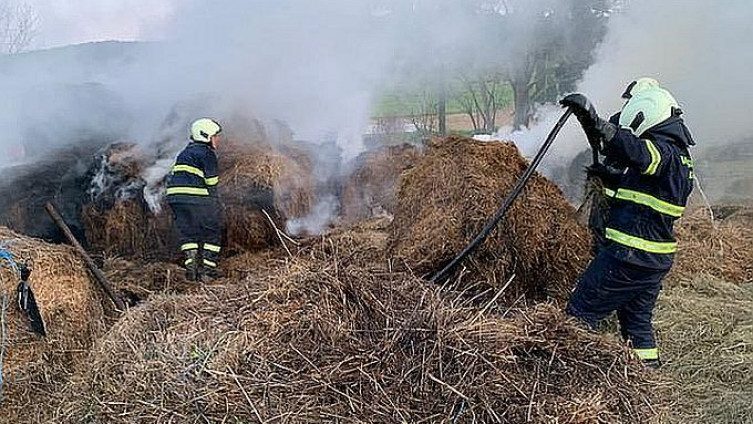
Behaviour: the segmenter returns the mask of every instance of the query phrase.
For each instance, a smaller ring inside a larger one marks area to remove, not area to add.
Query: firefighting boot
[[[201,252],[201,261],[200,274],[203,282],[207,282],[225,277],[224,275],[218,267],[220,256],[220,246],[208,243],[204,243]]]
[[[198,250],[194,249],[184,251],[184,260],[183,264],[186,270],[185,273],[186,279],[189,281],[199,281],[199,265]]]
[[[200,273],[202,282],[210,282],[219,279],[224,278],[225,274],[219,268],[215,267],[202,266]]]
[[[642,364],[647,368],[654,370],[657,370],[661,368],[662,364],[662,363],[659,358],[655,358],[657,359],[646,359],[642,360]]]

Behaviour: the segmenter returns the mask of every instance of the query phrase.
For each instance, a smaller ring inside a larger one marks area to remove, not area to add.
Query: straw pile
[[[220,179],[220,197],[225,227],[224,242],[226,253],[266,248],[277,243],[276,233],[262,210],[266,210],[277,226],[283,229],[286,218],[305,216],[310,210],[313,193],[310,166],[300,154],[294,159],[273,152],[259,142],[254,144],[229,141],[219,151]],[[150,210],[143,196],[144,181],[141,176],[144,166],[143,157],[136,150],[136,146],[120,143],[108,147],[92,172],[90,202],[83,207],[82,216],[88,241],[93,249],[107,256],[133,257],[150,260],[173,260],[178,252],[177,234],[172,228],[172,220],[167,205],[157,215]]]
[[[130,306],[134,306],[156,294],[181,293],[192,290],[196,286],[195,282],[185,281],[185,270],[175,263],[159,262],[149,262],[137,259],[126,259],[115,257],[109,257],[104,260],[102,269],[117,294]]]
[[[443,140],[436,140],[416,166],[403,174],[398,193],[398,201],[389,238],[389,250],[392,255],[403,260],[417,273],[427,275],[438,270],[467,245],[480,231],[488,219],[495,213],[528,165],[512,143],[485,143],[458,137],[450,137]],[[510,301],[524,295],[530,299],[556,298],[562,300],[566,299],[577,278],[589,259],[590,241],[588,230],[577,223],[574,210],[565,199],[557,186],[536,173],[491,236],[464,263],[466,268],[458,278],[467,287],[475,285],[501,287],[515,274],[515,278],[502,296]]]
[[[170,215],[165,211],[155,215],[141,198],[116,201],[113,206],[104,210],[100,210],[93,204],[84,205],[82,213],[82,221],[86,230],[86,235],[90,248],[106,257],[117,256],[137,257],[153,260],[168,260],[174,257],[177,250],[176,236],[171,229],[172,224]]]
[[[78,145],[48,152],[33,163],[15,166],[4,169],[4,177],[0,183],[0,222],[0,226],[4,226],[29,236],[43,238],[47,240],[63,241],[63,235],[44,211],[45,202],[51,201],[56,204],[59,212],[66,220],[76,236],[83,236],[83,228],[79,219],[82,204],[86,201],[86,188],[88,183],[86,173],[87,161],[96,150],[95,146],[85,143]]]
[[[223,216],[226,233],[226,247],[230,251],[255,250],[268,247],[276,243],[277,237],[269,219],[280,229],[284,228],[285,219],[304,217],[312,208],[314,189],[311,166],[303,155],[297,155],[295,160],[262,147],[229,141],[221,146],[219,154],[220,176],[220,195],[224,211]],[[269,218],[265,216],[262,209],[269,214]]]
[[[712,223],[707,209],[700,209],[683,218],[677,225],[676,232],[679,243],[674,266],[668,280],[671,281],[688,280],[699,274],[705,274],[737,283],[753,282],[753,209],[745,207],[727,207],[715,207],[717,220]]]
[[[46,421],[42,416],[50,397],[67,379],[73,371],[80,369],[85,362],[87,351],[95,338],[103,332],[103,311],[100,294],[90,280],[81,262],[70,247],[47,244],[38,240],[22,236],[4,228],[0,228],[0,237],[5,248],[15,256],[17,261],[26,262],[32,267],[30,283],[45,322],[47,334],[46,340],[32,332],[28,318],[19,311],[15,303],[17,276],[4,261],[0,270],[2,294],[9,302],[4,316],[6,339],[2,364],[4,397],[0,409],[1,421],[17,423],[26,422],[37,423]]]
[[[144,154],[138,146],[132,143],[113,143],[105,148],[95,158],[89,170],[88,202],[82,206],[81,219],[85,229],[86,239],[91,249],[106,256],[131,256],[149,259],[172,259],[178,243],[170,229],[171,225],[169,213],[153,214],[144,199],[143,190],[145,183],[141,175],[148,164]]]
[[[341,215],[346,222],[353,222],[384,214],[392,214],[395,208],[397,183],[402,172],[412,167],[419,159],[421,152],[417,147],[407,144],[395,146],[388,146],[378,150],[365,153],[356,158],[356,168],[344,182],[341,199],[342,207]]]
[[[738,284],[699,274],[685,281],[671,285],[661,295],[655,315],[655,319],[664,365],[662,371],[676,380],[675,392],[672,396],[674,403],[669,410],[673,412],[667,423],[753,423],[753,326],[753,286],[751,282]]]
[[[621,423],[646,422],[653,414],[647,405],[655,401],[647,376],[620,344],[576,326],[553,307],[545,304],[503,318],[492,313],[484,314],[462,303],[462,297],[449,298],[406,273],[390,272],[378,266],[347,265],[347,258],[359,256],[357,242],[352,247],[324,238],[292,259],[255,262],[246,278],[226,286],[203,287],[196,294],[156,296],[127,314],[92,351],[90,370],[79,375],[67,391],[67,399],[57,411],[57,422],[80,421],[118,423],[151,422],[488,422],[517,423],[524,422]]]

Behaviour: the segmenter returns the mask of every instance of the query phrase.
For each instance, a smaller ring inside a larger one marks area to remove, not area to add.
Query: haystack
[[[133,256],[145,258],[166,260],[173,257],[177,242],[170,229],[170,215],[164,212],[156,214],[150,210],[144,198],[143,190],[145,185],[142,175],[149,162],[141,148],[137,144],[120,142],[109,145],[96,155],[89,169],[88,200],[82,207],[81,217],[90,249],[105,256]]]
[[[266,269],[255,261],[256,272],[227,286],[205,287],[193,295],[156,296],[127,314],[92,351],[89,370],[77,376],[55,418],[61,422],[89,421],[115,423],[152,422],[361,422],[519,422],[628,423],[647,422],[657,404],[653,386],[624,346],[579,327],[550,305],[543,305],[502,318],[443,298],[437,289],[422,283],[407,273],[365,270],[359,265],[346,265],[344,259],[359,255],[357,246],[329,251],[318,246],[343,246],[322,238],[322,244],[305,249],[301,256],[285,261],[271,260]]]
[[[102,210],[98,209],[94,204],[88,204],[83,207],[82,218],[90,248],[96,253],[109,257],[113,256],[138,257],[153,260],[172,260],[177,252],[177,237],[171,229],[172,222],[169,214],[166,210],[156,214],[152,212],[141,198],[135,198],[116,201],[112,207]]]
[[[378,150],[365,153],[355,159],[355,169],[346,179],[343,185],[341,199],[342,207],[341,214],[345,222],[353,222],[384,214],[390,214],[394,212],[398,179],[402,172],[412,167],[419,159],[421,152],[419,148],[408,144],[384,147]]]
[[[300,155],[294,160],[289,157],[258,146],[230,141],[221,146],[219,153],[220,177],[220,194],[224,212],[223,214],[226,233],[226,245],[229,251],[240,250],[256,250],[276,244],[277,236],[270,220],[280,229],[284,229],[286,219],[305,217],[313,207],[314,185],[311,165]]]
[[[391,255],[404,260],[417,274],[428,275],[440,269],[470,242],[499,207],[528,165],[512,143],[486,143],[453,136],[442,140],[435,140],[421,160],[402,175],[397,196],[398,200],[389,238],[389,250]],[[590,257],[590,239],[588,230],[577,223],[574,209],[565,199],[557,185],[536,173],[507,214],[487,240],[463,263],[461,283],[467,286],[502,287],[512,275],[516,275],[502,296],[507,299],[517,299],[521,294],[533,300],[551,297],[564,300]]]
[[[85,174],[92,156],[97,149],[97,143],[91,142],[49,151],[35,158],[34,162],[10,167],[4,169],[4,177],[0,183],[0,225],[29,236],[55,241],[61,241],[65,238],[44,210],[45,203],[51,201],[55,203],[60,214],[65,218],[75,235],[83,239],[84,231],[80,219],[81,205],[86,202],[89,177]]]
[[[299,156],[296,161],[260,145],[230,141],[222,146],[219,152],[220,180],[220,195],[225,227],[224,242],[227,253],[265,248],[277,244],[277,237],[269,220],[261,210],[266,211],[278,227],[283,228],[286,218],[305,216],[310,209],[313,195],[310,166]],[[135,257],[151,260],[173,260],[178,252],[177,234],[172,227],[172,220],[167,204],[157,213],[151,212],[144,198],[142,172],[145,166],[139,155],[119,144],[108,147],[92,173],[90,202],[83,207],[82,218],[86,228],[87,239],[94,250],[109,256]]]
[[[679,243],[675,263],[668,280],[672,282],[691,279],[696,275],[705,274],[737,283],[753,282],[753,209],[746,207],[725,206],[715,208],[716,221],[712,222],[708,209],[699,209],[689,214],[677,223],[676,234]]]
[[[90,280],[84,267],[71,248],[64,246],[47,244],[38,240],[22,236],[5,228],[0,228],[3,248],[12,253],[18,261],[28,263],[32,269],[30,283],[45,322],[47,338],[42,338],[32,331],[27,317],[20,312],[15,302],[18,277],[4,260],[0,269],[2,296],[7,301],[4,318],[6,340],[2,350],[3,398],[0,408],[0,421],[17,423],[28,422],[47,422],[42,417],[43,409],[48,407],[49,397],[65,382],[72,372],[84,366],[88,350],[97,336],[103,333],[103,310],[100,292]]]

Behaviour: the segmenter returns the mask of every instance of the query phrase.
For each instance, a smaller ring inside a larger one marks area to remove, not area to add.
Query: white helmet
[[[631,96],[622,109],[620,115],[619,123],[622,128],[629,129],[635,136],[640,137],[648,130],[681,113],[678,103],[670,92],[656,85],[645,87],[638,91],[634,89],[629,92]]]
[[[211,142],[211,137],[218,134],[222,131],[221,126],[215,120],[207,118],[202,118],[193,122],[191,126],[191,138],[193,141],[207,143]]]
[[[656,79],[648,77],[641,77],[636,80],[631,82],[627,87],[625,91],[621,97],[625,99],[629,99],[633,96],[644,90],[651,88],[656,88],[660,87],[659,83]]]

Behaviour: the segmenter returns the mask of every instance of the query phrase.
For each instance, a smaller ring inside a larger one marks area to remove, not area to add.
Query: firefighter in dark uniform
[[[695,143],[681,117],[682,113],[674,97],[652,78],[641,78],[629,85],[623,96],[627,100],[619,114],[607,121],[599,117],[591,102],[581,94],[570,94],[560,101],[574,112],[592,145],[604,155],[604,164],[590,167],[590,174],[600,177],[604,183],[608,209],[602,236],[605,242],[580,279],[567,307],[567,313],[584,321],[593,328],[612,311],[617,311],[622,336],[629,341],[638,357],[651,367],[659,367],[659,355],[652,327],[652,315],[663,279],[671,268],[677,245],[673,229],[673,222],[682,216],[693,187],[693,164],[688,148]]]
[[[219,142],[221,127],[216,121],[206,118],[195,120],[191,127],[191,141],[185,149],[179,153],[171,172],[167,186],[167,201],[173,212],[174,223],[180,234],[180,248],[184,255],[183,265],[185,266],[187,279],[191,281],[208,280],[221,277],[222,273],[217,269],[221,249],[220,242],[221,235],[220,210],[217,192],[218,176],[218,168],[215,150]]]

